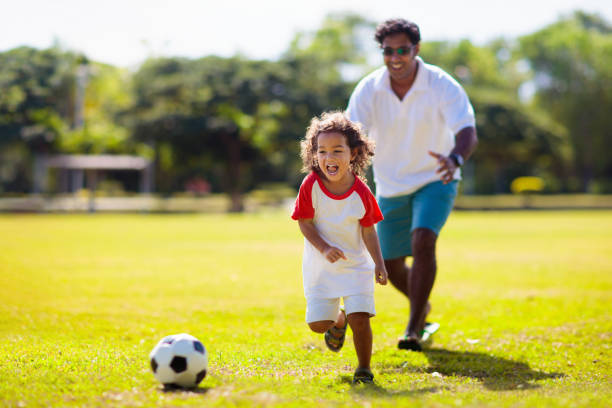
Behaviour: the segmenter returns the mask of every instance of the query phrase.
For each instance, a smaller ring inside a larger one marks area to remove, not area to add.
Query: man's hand
[[[380,284],[381,285],[386,285],[388,280],[388,274],[384,265],[384,264],[380,267],[376,266],[375,271],[375,276],[376,282]]]
[[[329,245],[321,252],[330,263],[333,263],[342,258],[342,259],[346,260],[347,259],[344,254],[343,251],[338,248]]]
[[[439,167],[436,172],[436,173],[440,174],[440,178],[444,184],[448,184],[453,180],[455,171],[457,167],[455,163],[451,158],[435,152],[429,151],[429,154],[437,160]]]

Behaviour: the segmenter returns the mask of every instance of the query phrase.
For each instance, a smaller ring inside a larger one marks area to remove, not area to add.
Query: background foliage
[[[231,210],[240,211],[243,207],[243,194],[264,183],[282,183],[295,187],[300,183],[298,143],[312,117],[330,109],[344,109],[356,81],[382,62],[373,39],[374,23],[359,15],[338,14],[328,16],[316,32],[300,32],[290,41],[284,55],[275,61],[250,60],[239,55],[228,58],[205,56],[197,60],[171,57],[150,59],[133,72],[87,60],[85,56],[55,47],[44,50],[23,47],[0,53],[0,192],[30,192],[32,160],[36,155],[54,153],[113,153],[136,154],[155,160],[156,191],[166,194],[179,192],[203,179],[214,192],[227,192],[231,198]],[[497,39],[480,46],[465,40],[453,42],[424,42],[420,53],[425,61],[441,66],[461,82],[469,94],[476,112],[480,146],[465,170],[464,192],[481,194],[508,193],[513,180],[524,175],[543,178],[545,193],[589,192],[612,193],[612,158],[607,149],[610,139],[612,100],[612,26],[600,16],[577,12],[533,33],[516,39]],[[130,184],[121,175],[109,175],[129,189]]]

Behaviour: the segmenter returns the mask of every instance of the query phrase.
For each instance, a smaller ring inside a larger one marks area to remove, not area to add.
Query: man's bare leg
[[[385,265],[389,275],[389,279],[395,288],[405,295],[408,301],[410,302],[410,289],[409,278],[411,274],[411,269],[405,264],[405,257],[389,260],[385,260]],[[421,333],[425,325],[425,320],[431,309],[431,305],[428,301],[419,323],[417,327],[419,335]],[[409,321],[407,321],[404,335],[407,336],[409,332]]]
[[[410,298],[409,289],[409,283],[408,279],[409,275],[409,269],[405,262],[405,257],[402,257],[389,260],[385,260],[385,266],[388,273],[388,277],[391,282],[393,286],[406,296],[407,300]]]
[[[435,250],[437,235],[431,230],[423,228],[418,228],[413,231],[412,239],[413,261],[413,265],[408,274],[408,284],[411,309],[410,316],[410,320],[408,325],[407,336],[419,339],[425,324],[425,318],[428,312],[428,301],[435,279],[437,267],[436,261]]]

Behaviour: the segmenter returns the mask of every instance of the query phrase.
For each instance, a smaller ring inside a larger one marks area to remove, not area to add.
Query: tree
[[[134,104],[127,116],[133,125],[133,135],[136,140],[148,142],[155,146],[160,188],[168,192],[180,188],[180,182],[192,176],[195,169],[217,182],[219,188],[229,194],[232,202],[231,211],[243,210],[242,194],[258,182],[251,175],[257,161],[267,161],[268,155],[275,146],[274,140],[280,129],[278,119],[286,115],[287,111],[281,98],[287,74],[279,64],[266,61],[249,61],[238,57],[230,58],[206,57],[198,60],[179,59],[175,58],[151,60],[144,64],[135,77],[135,95]]]
[[[157,184],[164,192],[177,191],[188,178],[197,174],[211,180],[214,188],[228,193],[232,200],[231,211],[240,211],[243,207],[241,195],[263,179],[295,182],[299,175],[299,141],[303,136],[311,118],[328,109],[344,109],[352,87],[343,77],[343,72],[365,62],[364,54],[358,50],[356,31],[367,23],[360,16],[328,16],[320,30],[313,33],[298,33],[285,55],[278,61],[249,61],[240,57],[222,58],[211,56],[196,60],[173,58],[152,59],[146,62],[134,77],[134,103],[124,118],[131,123],[134,140],[149,142],[156,150]]]
[[[547,191],[567,191],[569,174],[567,168],[571,158],[571,148],[566,129],[558,123],[545,111],[534,106],[527,108],[519,98],[520,85],[531,77],[521,67],[521,57],[516,51],[516,45],[500,38],[484,46],[477,46],[464,39],[457,43],[447,42],[424,43],[421,53],[426,61],[439,65],[461,82],[470,98],[475,110],[479,144],[477,151],[467,165],[465,172],[469,179],[463,184],[470,185],[469,191],[482,194],[509,192],[512,179],[522,176],[538,176],[545,179]]]
[[[118,123],[118,115],[129,106],[131,95],[129,87],[130,81],[129,72],[109,65],[93,62],[89,62],[78,67],[77,71],[81,76],[79,87],[75,94],[82,92],[79,123],[75,123],[67,130],[60,133],[57,146],[61,152],[83,154],[123,153],[129,152],[147,156],[149,154],[143,146],[130,144],[128,138],[129,134],[127,128]]]
[[[567,164],[572,153],[566,130],[547,115],[532,108],[526,108],[513,98],[489,91],[472,89],[471,99],[475,109],[479,141],[478,151],[468,163],[466,171],[472,173],[474,185],[473,192],[479,194],[508,193],[512,182],[515,178],[523,176],[538,176],[545,181],[546,190],[550,192],[566,190]]]
[[[612,158],[609,153],[612,104],[612,26],[599,16],[576,11],[572,16],[564,18],[533,34],[519,38],[521,50],[528,60],[535,74],[534,80],[537,91],[534,103],[550,112],[551,116],[568,129],[574,153],[573,167],[579,178],[578,182],[580,191],[612,192]]]
[[[284,165],[289,183],[297,187],[302,179],[300,174],[301,162],[299,158],[299,140],[303,138],[311,118],[329,110],[344,110],[356,81],[371,70],[367,57],[370,52],[373,40],[374,24],[363,17],[353,14],[330,14],[324,20],[320,28],[313,32],[301,32],[297,33],[279,62],[285,65],[289,75],[285,84],[285,92],[283,96],[291,119],[283,123],[282,143],[286,156]]]
[[[40,50],[28,47],[20,47],[0,54],[0,190],[18,191],[27,192],[31,184],[31,167],[32,153],[48,153],[56,151],[58,137],[70,126],[74,107],[73,100],[75,69],[84,58],[72,53],[55,48]]]
[[[474,45],[468,40],[462,40],[456,43],[442,41],[422,43],[420,54],[425,61],[441,67],[461,82],[463,86],[512,91],[518,84],[510,80],[504,71],[508,71],[507,67],[500,51],[507,46],[498,42],[495,47],[482,47]]]

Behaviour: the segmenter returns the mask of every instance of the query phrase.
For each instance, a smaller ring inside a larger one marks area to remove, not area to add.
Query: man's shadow
[[[535,388],[539,387],[534,381],[565,376],[565,374],[556,372],[548,373],[531,369],[528,364],[482,353],[463,351],[451,351],[443,349],[426,349],[423,351],[429,362],[429,367],[425,368],[425,372],[432,373],[437,372],[445,376],[457,376],[473,378],[482,382],[485,387],[491,390],[509,390]],[[403,364],[402,368],[422,373],[424,368],[407,366]]]

